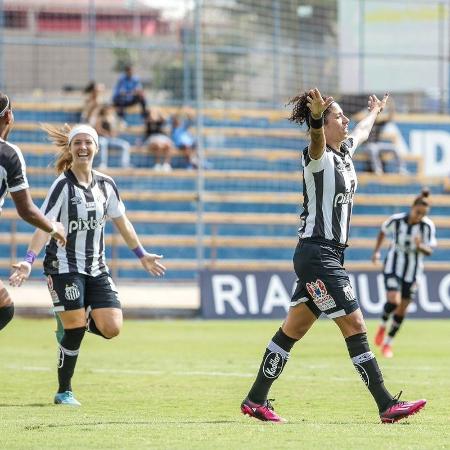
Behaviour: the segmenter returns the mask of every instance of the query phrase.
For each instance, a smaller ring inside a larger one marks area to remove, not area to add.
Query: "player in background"
[[[409,304],[413,301],[417,290],[417,280],[423,272],[423,258],[432,254],[433,249],[436,245],[435,226],[431,219],[427,217],[430,209],[429,190],[424,188],[421,193],[414,201],[409,212],[394,214],[384,222],[378,235],[372,258],[373,263],[378,263],[380,259],[380,249],[386,236],[390,237],[391,243],[383,265],[383,272],[387,297],[380,323],[375,338],[375,344],[381,347],[382,354],[388,358],[393,357],[392,342],[405,318]],[[385,335],[387,324],[393,313],[391,327],[386,337]]]
[[[359,122],[350,135],[348,130],[349,120],[339,105],[330,97],[323,97],[317,88],[294,97],[289,103],[294,105],[290,120],[301,125],[306,122],[310,137],[309,145],[302,151],[304,208],[299,231],[299,241],[293,257],[294,267],[298,280],[286,319],[267,345],[257,376],[247,396],[241,404],[242,413],[263,421],[280,422],[284,421],[273,409],[268,399],[268,394],[272,384],[280,375],[290,356],[290,350],[308,331],[320,315],[324,314],[335,322],[343,336],[352,362],[374,399],[382,422],[392,423],[416,413],[426,405],[426,399],[412,402],[399,401],[400,394],[393,396],[387,390],[375,356],[370,349],[367,338],[367,328],[344,266],[344,252],[347,245],[354,193],[358,184],[352,159],[355,149],[366,140],[377,116],[385,106],[388,94],[381,101],[373,94],[368,99],[368,115]]]
[[[51,220],[43,215],[33,202],[29,190],[29,186],[26,174],[26,166],[23,156],[19,147],[7,141],[8,136],[14,124],[14,115],[9,97],[0,91],[0,214],[7,193],[9,192],[19,215],[23,220],[42,230],[46,240],[49,234],[62,245],[65,245],[65,231],[62,225]],[[0,279],[0,330],[4,328],[12,319],[14,314],[14,304],[2,281]]]
[[[105,260],[104,228],[107,217],[111,219],[129,247],[139,259],[144,269],[155,276],[162,276],[166,269],[159,261],[163,256],[147,253],[142,246],[133,226],[125,214],[125,208],[113,179],[92,169],[93,158],[98,151],[98,136],[96,131],[88,125],[78,125],[72,128],[66,126],[61,130],[49,126],[45,128],[60,152],[56,162],[56,168],[59,175],[51,187],[41,209],[47,217],[58,217],[68,230],[66,248],[58,247],[53,238],[45,247],[44,268],[54,310],[63,324],[64,332],[59,345],[58,379],[59,386],[53,403],[75,406],[81,405],[73,396],[71,382],[81,344],[86,330],[108,339],[118,336],[123,320],[118,294]],[[34,234],[28,249],[26,260],[15,265],[15,271],[10,278],[10,283],[18,287],[30,275],[32,263],[47,241],[46,234],[38,230]]]

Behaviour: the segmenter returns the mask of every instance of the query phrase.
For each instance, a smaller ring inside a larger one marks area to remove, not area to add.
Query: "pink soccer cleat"
[[[382,346],[382,350],[381,350],[384,357],[388,358],[392,358],[394,356],[391,345],[387,344],[385,344]]]
[[[426,403],[426,399],[422,399],[410,402],[406,401],[399,401],[402,392],[400,392],[393,400],[395,403],[387,409],[384,412],[380,413],[381,423],[393,423],[410,416],[415,414],[425,407]]]
[[[386,328],[385,327],[380,325],[378,328],[377,332],[374,339],[375,345],[380,346],[382,345],[384,339],[385,331]]]
[[[262,421],[266,421],[278,423],[283,423],[287,420],[279,416],[274,412],[274,409],[269,400],[267,400],[262,404],[258,404],[253,402],[246,398],[241,405],[241,412],[244,414]]]

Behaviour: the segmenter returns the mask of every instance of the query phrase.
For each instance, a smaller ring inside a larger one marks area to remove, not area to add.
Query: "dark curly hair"
[[[428,198],[430,195],[430,189],[427,187],[423,187],[421,193],[418,197],[416,197],[413,203],[413,206],[424,206],[428,207],[430,206],[430,202]]]
[[[301,125],[305,122],[309,131],[310,127],[310,111],[307,105],[307,98],[309,94],[309,90],[290,99],[286,105],[293,105],[292,111],[290,117],[287,119],[290,121]],[[328,107],[323,114],[325,124],[327,120],[327,116],[330,111]],[[326,97],[321,96],[325,100]]]

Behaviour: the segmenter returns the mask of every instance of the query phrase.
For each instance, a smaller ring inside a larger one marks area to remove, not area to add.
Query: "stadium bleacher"
[[[299,151],[306,143],[304,133],[285,119],[285,114],[276,111],[242,110],[205,110],[204,141],[206,157],[212,168],[205,171],[205,188],[203,209],[205,266],[217,269],[247,268],[290,269],[302,199]],[[135,112],[126,116],[130,126],[124,137],[134,145],[131,158],[134,169],[119,168],[119,155],[110,154],[111,167],[104,171],[113,177],[118,185],[129,215],[145,246],[165,255],[168,271],[166,277],[172,279],[194,279],[199,267],[196,250],[197,200],[196,172],[182,169],[182,157],[175,158],[173,171],[168,173],[152,172],[153,158],[137,145],[143,129],[139,113]],[[433,218],[439,230],[440,245],[428,265],[447,268],[445,261],[450,245],[450,204],[441,180],[423,179],[421,159],[411,156],[406,160],[410,175],[394,174],[387,159],[387,173],[380,177],[362,172],[368,159],[362,154],[356,156],[356,167],[359,172],[359,187],[355,202],[350,244],[347,254],[347,268],[367,269],[377,231],[383,220],[392,213],[407,210],[425,182],[430,188],[433,196]],[[19,144],[25,156],[33,197],[38,205],[42,202],[55,175],[52,165],[56,153],[38,124],[46,122],[57,124],[78,122],[78,105],[24,103],[15,105],[16,125],[10,137],[11,141]],[[7,276],[12,261],[24,254],[33,229],[18,218],[10,199],[5,204],[0,226],[3,233],[0,244],[11,257],[0,259],[0,271],[3,277]],[[136,279],[146,276],[112,226],[108,224],[107,254],[114,276]]]

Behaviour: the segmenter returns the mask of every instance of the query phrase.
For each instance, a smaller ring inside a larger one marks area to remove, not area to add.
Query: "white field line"
[[[240,378],[254,378],[256,375],[256,370],[254,373],[234,372],[206,371],[164,371],[146,370],[124,369],[102,369],[94,368],[84,370],[92,373],[106,373],[110,375],[129,375],[144,376],[148,375],[153,376],[166,376],[168,375],[194,377],[198,376],[209,377]],[[13,371],[36,372],[52,372],[55,370],[49,367],[31,366],[5,365],[4,369]],[[436,385],[450,385],[450,379],[441,378],[438,382],[434,381],[420,380],[408,380],[405,384],[422,385],[426,386],[431,384]],[[320,375],[289,375],[285,374],[282,378],[296,380],[319,380],[323,377]],[[327,379],[334,382],[343,382],[347,383],[355,381],[355,377],[340,377],[332,376]]]

